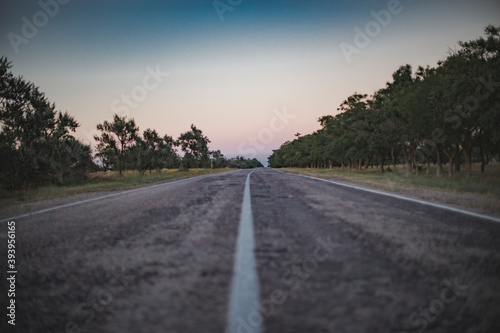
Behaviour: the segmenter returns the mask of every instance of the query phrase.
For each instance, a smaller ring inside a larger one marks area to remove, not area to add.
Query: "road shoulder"
[[[317,172],[313,169],[309,170],[302,169],[298,170],[292,169],[274,169],[286,173],[305,175],[344,183],[348,184],[352,184],[370,189],[374,189],[400,195],[414,199],[418,199],[462,209],[481,214],[500,217],[500,203],[498,199],[493,196],[486,194],[466,192],[456,192],[451,190],[414,186],[410,184],[405,184],[389,181],[382,181],[363,179],[358,179],[346,176],[341,177]]]

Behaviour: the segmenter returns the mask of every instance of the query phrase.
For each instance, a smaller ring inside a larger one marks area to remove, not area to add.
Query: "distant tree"
[[[160,168],[178,168],[180,161],[179,157],[174,148],[175,142],[171,136],[164,135],[162,139],[158,141],[156,160],[154,164],[157,170]]]
[[[151,173],[153,169],[159,172],[163,168],[173,167],[177,162],[178,157],[173,148],[173,142],[172,137],[166,135],[162,138],[155,130],[147,129],[143,134],[142,138],[138,137],[136,138],[135,153],[136,165],[138,170],[142,173],[148,169]]]
[[[120,117],[115,113],[113,117],[113,122],[104,121],[102,124],[98,124],[97,129],[102,132],[99,136],[95,134],[94,138],[98,144],[97,148],[98,152],[97,156],[101,158],[108,165],[119,170],[120,175],[125,168],[129,150],[135,145],[139,129],[136,125],[134,119],[128,119],[125,117]]]
[[[212,151],[209,153],[211,164],[211,168],[223,168],[227,167],[228,161],[221,152],[220,150],[215,150],[217,151]]]
[[[254,158],[250,160],[248,164],[249,166],[249,168],[260,168],[265,166],[260,162],[260,161],[255,158]]]
[[[230,168],[247,169],[263,167],[262,163],[255,158],[251,159],[248,159],[242,156],[237,156],[234,158],[232,158],[228,160],[228,167]]]
[[[184,154],[184,155],[181,161],[181,168],[185,169],[194,168],[206,168],[210,167],[209,151],[208,144],[211,142],[207,136],[203,135],[202,131],[192,124],[190,131],[181,134],[174,144],[179,146]]]

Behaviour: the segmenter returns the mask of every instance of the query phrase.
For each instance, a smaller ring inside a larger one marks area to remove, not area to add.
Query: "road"
[[[89,200],[13,219],[16,223],[16,327],[7,324],[7,224],[5,212],[0,213],[1,253],[0,263],[3,274],[1,304],[3,310],[0,332],[134,332],[225,332],[230,326],[241,332],[500,332],[500,222],[428,205],[263,168],[254,171],[242,170],[198,177],[99,198],[99,193]],[[234,311],[240,295],[254,297],[253,305],[238,314]],[[256,285],[252,287],[236,287],[251,273],[253,265],[244,260],[255,260]],[[249,187],[250,220],[244,221],[242,211],[247,178]],[[248,229],[253,237],[248,241]]]

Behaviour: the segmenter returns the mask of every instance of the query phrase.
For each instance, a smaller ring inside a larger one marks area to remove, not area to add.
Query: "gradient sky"
[[[48,12],[54,11],[55,0],[21,1],[0,4],[0,55],[6,55],[13,65],[12,72],[36,83],[60,111],[68,111],[81,124],[76,137],[91,144],[96,124],[112,118],[113,112],[133,117],[141,129],[154,128],[160,133],[176,137],[193,123],[212,140],[211,149],[220,149],[227,157],[242,154],[252,158],[254,153],[262,162],[286,140],[292,140],[297,132],[307,134],[319,128],[317,118],[334,113],[344,99],[355,92],[371,94],[384,86],[398,66],[406,64],[435,66],[459,40],[469,40],[482,36],[486,24],[500,25],[500,2],[496,0],[457,1],[401,0],[389,22],[372,31],[369,45],[358,44],[359,53],[352,54],[349,62],[342,52],[341,43],[355,46],[356,28],[376,27],[371,13],[388,9],[394,1],[256,0],[220,0],[231,9],[222,13],[223,21],[211,1],[98,1],[60,0],[57,13],[45,14],[40,2],[50,4]],[[10,33],[26,39],[15,50],[9,38]],[[163,72],[158,81],[148,78],[149,70]],[[40,25],[35,33],[25,27],[26,21]],[[128,105],[122,102],[123,95],[137,96]],[[288,113],[284,120],[276,115]],[[144,89],[144,79],[149,90]]]

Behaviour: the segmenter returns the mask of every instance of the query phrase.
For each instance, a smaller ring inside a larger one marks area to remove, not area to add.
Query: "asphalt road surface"
[[[99,194],[73,204],[12,218],[5,212],[0,212],[0,267],[2,271],[0,332],[89,333],[112,332],[277,332],[500,332],[500,222],[493,220],[313,179],[262,168],[253,172],[245,170],[203,176],[98,198]],[[15,221],[15,285],[8,279],[7,246],[9,221]],[[15,326],[9,324],[9,303],[15,299]],[[242,213],[247,178],[250,212]],[[253,285],[246,284],[253,272],[257,275]],[[14,286],[15,297],[7,296]]]

